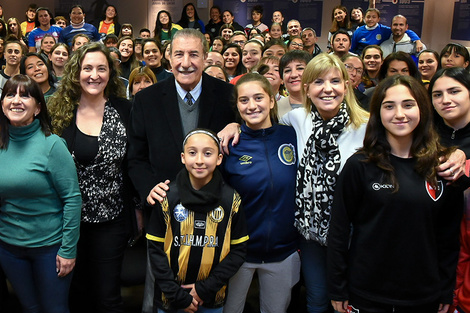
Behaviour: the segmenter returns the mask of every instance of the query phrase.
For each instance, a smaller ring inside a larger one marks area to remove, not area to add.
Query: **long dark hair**
[[[363,148],[359,149],[359,153],[363,153],[366,157],[366,162],[375,163],[378,167],[384,171],[389,183],[394,184],[394,192],[398,191],[399,186],[395,176],[395,170],[390,161],[391,147],[386,136],[386,129],[382,123],[380,114],[382,103],[389,88],[399,85],[407,87],[414,98],[419,108],[420,120],[413,132],[413,138],[410,153],[416,160],[415,171],[434,187],[437,187],[437,172],[436,168],[439,164],[439,157],[450,154],[452,149],[442,147],[439,142],[439,137],[435,129],[433,121],[433,108],[429,99],[426,89],[419,81],[412,77],[399,75],[395,75],[390,77],[385,78],[376,88],[370,102],[370,117],[367,125]]]
[[[162,10],[158,12],[156,19],[154,32],[154,36],[160,43],[161,41],[161,33],[163,28],[163,24],[160,21],[160,17],[161,13],[163,13],[167,14],[169,19],[168,26],[168,33],[170,40],[172,39],[172,35],[171,31],[172,25],[172,20],[170,12],[169,12],[165,10]]]
[[[133,45],[133,50],[131,55],[127,61],[128,62],[130,63],[131,69],[132,70],[137,67],[139,66],[139,62],[136,57],[135,52],[135,41],[132,37],[128,36],[124,36],[120,38],[118,42],[117,47],[119,49],[121,43],[125,40],[131,40]]]
[[[364,20],[364,13],[363,9],[359,6],[355,7],[353,7],[349,12],[350,19],[351,25],[353,28],[363,26],[361,25],[365,25]],[[353,10],[357,10],[361,11],[362,15],[362,20],[359,22],[358,20],[354,20],[352,16],[352,12]]]
[[[34,80],[27,76],[22,74],[17,74],[8,80],[4,86],[0,100],[2,103],[7,94],[16,93],[19,87],[19,92],[29,95],[35,99],[40,108],[40,111],[34,118],[39,120],[42,131],[48,137],[51,133],[51,128],[52,130],[51,122],[44,97],[40,87]],[[7,149],[9,141],[9,129],[10,125],[8,119],[3,112],[0,116],[0,149]]]
[[[171,40],[166,40],[162,46],[161,52],[162,54],[162,58],[161,63],[164,69],[169,70],[171,69],[170,61],[165,57],[165,53],[167,49],[168,45],[171,45]]]
[[[368,45],[370,46],[366,46],[362,52],[361,57],[362,61],[363,59],[364,67],[364,74],[362,78],[362,80],[366,88],[368,88],[374,86],[375,86],[375,84],[370,77],[368,72],[366,68],[364,58],[366,54],[369,49],[376,49],[378,50],[382,60],[383,62],[383,52],[380,46],[376,45]],[[382,63],[381,68],[383,65]],[[380,73],[380,68],[379,71]]]
[[[74,6],[73,4],[69,11],[69,15],[71,14],[74,8],[78,8],[83,12],[81,13],[85,14],[85,11],[82,5],[78,4],[74,4]]]
[[[35,22],[35,27],[39,27],[40,25],[38,17],[39,13],[39,11],[43,11],[41,10],[47,11],[50,17],[50,26],[51,26],[55,23],[54,21],[54,17],[52,13],[49,8],[45,7],[38,7],[40,8],[36,9]]]
[[[428,92],[431,99],[433,99],[432,94],[434,85],[439,78],[444,77],[448,77],[453,79],[464,86],[470,94],[470,73],[466,69],[459,67],[452,67],[450,68],[443,68],[438,70],[432,78],[429,84],[428,88]],[[434,115],[436,122],[444,119],[438,114],[436,110]]]
[[[3,26],[2,30],[0,32],[0,37],[1,37],[5,38],[7,35],[7,26],[4,20],[2,19],[0,19],[0,22]],[[19,29],[21,29],[21,26],[18,26]],[[17,38],[15,35],[15,38],[19,39],[21,38]]]
[[[462,45],[458,43],[448,43],[442,50],[439,56],[439,64],[442,68],[441,60],[445,53],[454,53],[452,52],[459,54],[463,57],[464,57],[465,62],[469,62],[469,65],[467,65],[466,69],[469,69],[470,65],[470,54],[467,49],[467,48]]]
[[[105,8],[102,15],[102,20],[106,20],[106,12],[109,7],[113,7],[114,8],[116,13],[114,18],[113,19],[113,23],[116,24],[118,23],[118,12],[116,6],[111,4],[107,4]]]
[[[162,51],[162,47],[161,42],[154,38],[148,38],[144,40],[142,44],[142,56],[143,56],[145,48],[145,45],[148,43],[154,43],[159,51],[162,57],[160,58],[163,59],[164,51]],[[160,61],[161,63],[161,60]]]
[[[470,73],[466,70],[464,68],[456,67],[453,67],[449,68],[443,68],[437,71],[436,73],[431,80],[429,86],[428,92],[431,97],[432,95],[432,90],[436,80],[442,77],[448,77],[453,79],[465,86],[465,87],[469,92],[470,94]]]
[[[222,52],[222,56],[224,55],[225,51],[229,49],[230,48],[234,48],[237,52],[239,55],[239,62],[236,68],[235,76],[237,76],[246,73],[246,69],[243,64],[242,61],[242,52],[241,48],[238,44],[232,43],[228,43],[230,44],[225,45]],[[224,58],[224,62],[225,64],[225,60]]]
[[[193,6],[195,12],[194,16],[196,24],[199,19],[200,21],[195,5],[192,3],[188,3],[183,7],[180,21],[178,21],[178,23],[181,27],[186,28],[188,28],[189,20],[188,16],[186,14],[186,8],[189,6]]]
[[[50,64],[41,53],[32,53],[30,52],[23,56],[20,62],[20,73],[24,75],[26,75],[26,70],[25,63],[27,58],[32,57],[36,57],[44,63],[47,69],[49,86],[52,87],[54,86],[54,80]]]

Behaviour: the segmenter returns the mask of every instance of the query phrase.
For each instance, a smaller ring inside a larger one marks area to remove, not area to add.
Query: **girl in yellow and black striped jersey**
[[[234,275],[245,260],[247,235],[245,216],[241,207],[239,194],[224,182],[217,168],[222,160],[218,138],[211,131],[203,129],[195,129],[188,134],[183,143],[182,161],[185,167],[172,183],[165,199],[152,215],[149,223],[147,235],[151,268],[155,278],[154,312],[222,312],[226,291],[226,285],[230,277]]]

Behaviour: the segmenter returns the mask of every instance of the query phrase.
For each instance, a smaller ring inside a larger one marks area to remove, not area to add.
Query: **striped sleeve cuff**
[[[165,238],[154,236],[150,234],[147,233],[146,236],[147,239],[158,242],[164,242],[165,240]]]
[[[230,242],[232,245],[241,243],[247,241],[249,238],[248,234],[247,236],[242,237],[242,238],[231,240]]]

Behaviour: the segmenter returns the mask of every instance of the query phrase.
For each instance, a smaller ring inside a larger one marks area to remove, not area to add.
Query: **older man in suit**
[[[235,120],[235,112],[230,103],[233,86],[203,73],[204,63],[207,53],[204,35],[195,29],[184,29],[177,32],[172,41],[170,55],[170,62],[172,66],[174,77],[162,81],[143,90],[136,94],[134,101],[129,130],[129,149],[128,154],[129,174],[142,200],[149,205],[153,205],[155,196],[154,189],[158,183],[168,179],[173,180],[182,167],[180,154],[184,137],[188,132],[197,127],[207,128],[217,132],[221,130],[227,124]],[[153,283],[154,279],[149,277],[149,271],[147,271],[146,288],[143,312],[149,312],[153,303]],[[146,214],[148,219],[152,210],[147,205]]]

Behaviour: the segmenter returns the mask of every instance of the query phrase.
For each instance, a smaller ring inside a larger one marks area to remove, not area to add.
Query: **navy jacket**
[[[230,148],[230,152],[221,167],[226,180],[241,196],[246,218],[249,237],[246,260],[253,263],[274,262],[282,261],[297,250],[298,232],[294,226],[296,173],[297,169],[296,138],[294,128],[282,125],[276,124],[269,128],[260,130],[253,130],[242,124],[239,144]]]

